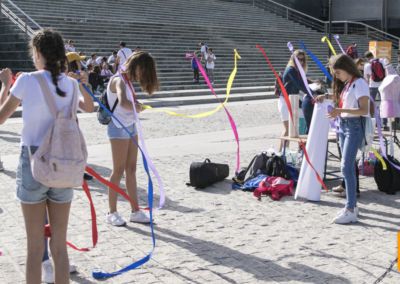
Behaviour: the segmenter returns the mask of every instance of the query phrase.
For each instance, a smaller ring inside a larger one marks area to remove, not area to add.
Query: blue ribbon
[[[328,71],[327,70],[324,66],[313,53],[310,52],[302,41],[299,41],[300,46],[305,50],[316,63],[319,67],[324,73],[331,82],[333,82],[332,78]]]
[[[153,247],[151,252],[145,257],[118,271],[110,273],[105,273],[100,270],[93,270],[92,273],[93,278],[98,279],[102,279],[112,277],[123,273],[138,267],[150,260],[153,254],[155,247],[155,239],[153,223],[153,216],[152,212],[153,204],[153,185],[145,156],[141,148],[138,143],[123,123],[108,109],[101,103],[99,99],[97,99],[86,85],[82,84],[84,88],[92,97],[99,105],[101,107],[112,117],[117,121],[128,134],[137,146],[141,153],[144,166],[146,172],[148,177],[148,200],[150,211],[149,209],[150,219],[150,224],[152,237]]]

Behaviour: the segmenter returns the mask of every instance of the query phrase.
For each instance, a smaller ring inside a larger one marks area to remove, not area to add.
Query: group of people
[[[83,87],[89,85],[87,73],[81,70],[83,58],[72,50],[71,41],[65,47],[61,34],[51,28],[36,31],[30,42],[30,48],[36,72],[28,73],[18,73],[14,82],[11,70],[7,68],[0,70],[0,79],[2,83],[0,94],[0,124],[4,123],[21,104],[23,109],[22,114],[23,122],[20,159],[16,175],[16,197],[20,202],[25,223],[27,242],[26,283],[69,283],[69,273],[77,269],[69,263],[66,240],[69,214],[74,188],[57,188],[46,186],[33,178],[32,172],[31,159],[41,144],[48,130],[54,123],[56,118],[50,110],[56,106],[59,112],[76,101],[77,105],[70,107],[71,111],[94,112],[92,95]],[[107,97],[110,105],[117,104],[113,114],[130,130],[128,135],[113,118],[107,126],[107,132],[112,152],[113,167],[110,180],[114,185],[119,185],[124,174],[127,193],[137,206],[139,205],[137,189],[136,166],[138,149],[136,143],[130,139],[130,135],[138,139],[134,108],[138,114],[143,110],[142,105],[135,101],[128,90],[134,82],[138,82],[145,93],[152,95],[158,88],[158,82],[155,59],[148,52],[138,51],[134,53],[125,48],[125,44],[121,42],[121,51],[117,52],[116,63],[122,65],[121,73],[123,78],[117,74],[111,76],[107,89]],[[117,194],[108,187],[109,211],[105,220],[109,225],[122,226],[127,222],[117,213]],[[128,221],[142,223],[150,223],[149,216],[132,205]],[[49,245],[45,235],[45,225],[48,221],[50,225],[51,235]],[[48,100],[55,101],[49,105]],[[78,93],[78,100],[74,99]]]
[[[306,123],[306,133],[308,134],[310,128],[314,106],[313,101],[322,102],[325,98],[333,101],[335,107],[329,112],[328,117],[332,119],[339,116],[339,143],[342,157],[341,170],[344,177],[343,184],[332,190],[347,198],[346,206],[332,221],[339,224],[356,222],[359,211],[356,198],[360,195],[358,181],[358,169],[356,163],[356,158],[359,146],[364,137],[365,121],[364,117],[369,117],[371,112],[369,100],[369,96],[379,101],[379,87],[386,75],[393,69],[387,60],[377,58],[369,51],[365,52],[364,58],[358,58],[357,52],[354,48],[350,51],[353,57],[343,54],[331,57],[328,64],[330,73],[333,77],[332,92],[317,96],[312,90],[312,95],[301,95],[302,105],[300,112],[304,116]],[[282,79],[286,91],[290,95],[308,94],[307,90],[294,59],[295,55],[303,68],[307,73],[307,54],[302,50],[296,50],[290,58]],[[282,136],[288,136],[289,120],[289,111],[286,103],[281,93],[278,103],[278,107],[284,128]],[[387,119],[382,119],[384,130],[388,130]],[[280,151],[282,151],[284,141],[282,139]]]
[[[212,85],[215,83],[214,70],[216,59],[216,57],[214,53],[213,54],[213,49],[208,47],[204,42],[202,42],[198,45],[200,46],[200,51],[195,51],[193,54],[192,60],[191,61],[191,65],[193,73],[193,83],[199,84],[199,68],[198,63],[203,63],[204,65],[204,69]],[[199,60],[199,56],[200,54],[200,58]]]
[[[141,50],[140,46],[136,46],[134,53],[130,48],[126,47],[126,42],[120,41],[120,50],[115,50],[108,57],[104,56],[99,56],[95,53],[92,53],[87,61],[86,58],[87,58],[82,52],[76,53],[73,40],[69,40],[65,47],[67,54],[68,60],[73,59],[80,62],[79,70],[84,70],[88,72],[89,82],[93,90],[96,94],[100,94],[101,91],[105,91],[105,83],[107,83],[114,74],[118,71],[118,67],[124,64],[131,54],[138,52]]]

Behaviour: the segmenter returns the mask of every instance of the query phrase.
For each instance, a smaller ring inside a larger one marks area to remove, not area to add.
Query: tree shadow
[[[339,283],[347,284],[351,282],[346,278],[328,273],[303,265],[302,270],[298,271],[283,267],[268,259],[264,259],[250,254],[246,254],[232,249],[223,245],[186,235],[164,228],[156,227],[154,230],[165,235],[157,234],[157,239],[167,243],[171,243],[189,251],[193,254],[215,265],[223,266],[241,270],[248,273],[253,274],[255,278],[266,281],[268,276],[277,282],[281,276],[285,281],[298,281],[314,283],[315,279],[307,279],[307,276],[311,275],[316,278],[321,279],[338,279]],[[125,227],[130,231],[151,237],[151,233],[143,230],[137,227]],[[231,283],[235,283],[233,279]]]
[[[0,136],[0,140],[1,139],[7,142],[11,143],[15,143],[20,142],[21,139],[20,138],[8,137]]]

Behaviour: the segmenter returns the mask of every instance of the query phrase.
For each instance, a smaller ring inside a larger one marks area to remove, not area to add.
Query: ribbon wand
[[[339,41],[339,36],[340,35],[336,34],[335,33],[334,38],[336,41],[343,54],[345,54],[345,52],[342,46]]]
[[[328,38],[325,36],[322,38],[321,37],[321,42],[323,42],[327,41],[329,47],[335,56],[337,55],[337,54]]]

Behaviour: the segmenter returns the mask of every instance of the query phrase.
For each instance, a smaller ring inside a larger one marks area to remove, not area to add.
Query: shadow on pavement
[[[264,259],[253,255],[243,253],[220,244],[200,239],[190,236],[178,233],[168,229],[157,227],[155,229],[158,233],[156,237],[158,240],[176,245],[191,252],[192,254],[202,258],[212,264],[239,269],[249,273],[253,274],[255,278],[266,281],[270,278],[276,281],[283,280],[286,282],[293,281],[300,281],[306,283],[315,283],[315,278],[320,279],[336,279],[337,283],[348,284],[352,283],[347,279],[340,276],[324,272],[305,265],[301,265],[301,271],[297,271],[293,269],[286,268],[275,263],[268,259]],[[128,230],[151,237],[151,233],[136,227],[127,227]],[[232,279],[231,283],[235,283]]]

